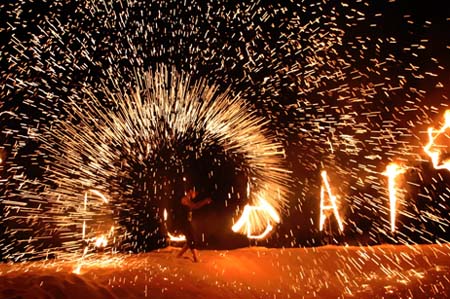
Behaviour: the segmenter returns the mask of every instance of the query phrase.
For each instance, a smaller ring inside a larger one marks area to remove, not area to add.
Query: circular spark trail
[[[180,143],[184,140],[200,140],[195,149],[195,155],[201,155],[212,145],[219,145],[227,155],[243,157],[240,167],[247,168],[254,193],[264,193],[266,203],[279,213],[282,211],[288,191],[289,173],[283,166],[284,150],[280,144],[273,141],[266,129],[264,120],[250,111],[250,107],[238,96],[231,96],[229,92],[219,93],[216,85],[209,85],[204,79],[193,83],[187,73],[180,73],[174,69],[161,66],[157,69],[137,76],[135,89],[129,93],[105,91],[112,108],[105,108],[104,103],[90,91],[86,90],[88,96],[80,101],[73,102],[66,108],[71,116],[69,120],[56,121],[42,140],[52,162],[47,172],[47,176],[58,189],[47,191],[46,196],[52,200],[51,204],[57,209],[80,206],[80,188],[101,190],[112,193],[109,197],[125,197],[133,192],[133,186],[128,186],[129,190],[122,190],[119,181],[130,174],[131,169],[129,163],[134,160],[141,164],[148,163],[156,165],[162,146],[172,151],[169,155],[182,172],[184,158],[179,152]],[[265,224],[262,214],[255,216],[254,226],[256,230],[264,230]],[[69,222],[76,222],[77,213],[62,216],[60,225],[65,225]],[[116,199],[114,209],[131,209],[126,203]],[[181,154],[192,150],[193,145],[187,143],[186,147],[181,149]],[[121,154],[128,155],[127,163],[121,163]],[[250,203],[256,200],[255,195],[250,195]],[[60,145],[56,151],[54,144]],[[153,185],[150,177],[149,186]],[[119,194],[113,195],[115,189]],[[115,219],[120,223],[123,219]]]

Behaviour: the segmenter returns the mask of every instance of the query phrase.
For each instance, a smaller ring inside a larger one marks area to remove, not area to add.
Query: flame
[[[323,179],[323,183],[321,187],[320,196],[320,231],[322,231],[326,217],[326,215],[322,212],[325,210],[333,210],[334,215],[338,223],[338,224],[340,231],[343,231],[343,224],[340,216],[338,210],[336,200],[336,196],[332,194],[330,185],[328,180],[327,173],[324,169],[321,173],[322,179]],[[331,204],[327,205],[325,205],[325,192],[327,193],[328,197],[329,200]]]
[[[79,264],[72,272],[72,273],[77,274],[79,275],[81,272],[81,264]]]
[[[172,235],[172,234],[168,232],[168,236],[170,241],[177,242],[181,242],[186,241],[186,237],[183,235]]]
[[[237,232],[244,229],[249,239],[263,239],[272,231],[273,227],[271,224],[271,220],[278,224],[280,221],[280,217],[276,211],[265,199],[258,195],[258,205],[246,205],[241,216],[237,222],[232,226],[232,231]],[[255,227],[261,227],[258,222],[260,222],[262,218],[267,222],[264,232],[258,235],[253,235]]]
[[[105,235],[101,235],[101,236],[96,238],[95,243],[95,245],[94,246],[98,248],[99,247],[106,247],[107,245],[107,237],[106,239]]]
[[[165,210],[164,208],[163,215],[164,221],[167,221],[168,215],[166,208]]]
[[[396,183],[395,181],[397,176],[405,172],[405,168],[395,163],[392,163],[387,166],[386,171],[382,174],[388,177],[389,198],[390,204],[390,212],[391,228],[391,232],[395,232],[395,225],[396,213],[397,199],[396,194],[397,192]]]
[[[178,235],[174,235],[169,232],[167,232],[167,234],[169,238],[170,241],[177,242],[181,242],[186,241],[186,237],[183,235],[182,234]],[[163,210],[163,215],[164,221],[165,222],[167,221],[168,217],[168,213],[166,209]],[[167,226],[164,222],[166,229],[167,231]]]
[[[446,110],[444,117],[444,125],[440,129],[435,131],[432,127],[428,128],[429,142],[424,148],[425,153],[430,157],[432,162],[435,169],[446,169],[450,171],[450,158],[440,162],[440,151],[432,151],[431,148],[434,144],[435,140],[442,134],[444,134],[446,130],[450,128],[450,110]]]

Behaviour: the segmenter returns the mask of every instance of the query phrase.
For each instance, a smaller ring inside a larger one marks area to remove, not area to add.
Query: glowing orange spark
[[[259,200],[257,205],[246,205],[241,216],[237,222],[232,226],[232,230],[236,232],[240,230],[245,226],[245,230],[249,239],[262,239],[266,237],[273,228],[271,221],[278,223],[280,222],[280,218],[278,214],[275,210],[266,200],[259,196]],[[261,218],[265,220],[266,224],[264,232],[258,235],[253,235],[255,227],[261,227],[261,224],[257,222],[261,221]]]
[[[327,173],[324,169],[321,173],[323,183],[321,187],[320,196],[320,231],[322,231],[326,217],[326,216],[324,212],[326,210],[333,210],[334,215],[338,223],[338,224],[340,231],[343,231],[343,224],[340,216],[338,210],[336,200],[336,196],[332,194],[330,185],[328,180]],[[329,205],[325,205],[325,193],[326,191],[330,203]]]
[[[428,130],[429,142],[424,148],[424,150],[429,157],[431,158],[433,165],[435,169],[446,169],[450,171],[450,158],[440,162],[440,157],[441,151],[432,151],[431,148],[434,144],[436,139],[441,135],[445,133],[446,130],[450,128],[450,110],[446,110],[444,117],[444,124],[439,130],[435,131],[431,126]]]
[[[396,214],[397,198],[396,194],[397,192],[396,183],[395,181],[397,176],[405,172],[405,168],[395,163],[392,163],[387,166],[386,171],[382,174],[388,177],[389,198],[390,204],[390,210],[391,228],[391,232],[395,232],[395,224]]]

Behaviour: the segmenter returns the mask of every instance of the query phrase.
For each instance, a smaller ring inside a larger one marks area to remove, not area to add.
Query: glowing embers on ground
[[[264,239],[273,229],[272,222],[279,223],[280,221],[280,216],[272,206],[260,195],[258,195],[257,205],[250,205],[248,204],[245,206],[241,216],[237,222],[232,226],[232,230],[236,232],[240,231],[245,233],[249,239]],[[258,235],[254,235],[258,227],[265,227],[265,230]],[[265,224],[258,223],[265,220]]]
[[[179,235],[175,235],[171,234],[168,230],[167,225],[168,214],[166,209],[164,209],[163,213],[164,221],[164,225],[167,232],[167,235],[170,241],[175,242],[182,242],[186,241],[186,237],[185,236],[181,234]]]
[[[390,163],[386,168],[385,172],[382,174],[388,177],[389,200],[390,206],[390,216],[391,228],[391,232],[395,232],[395,224],[397,208],[397,194],[398,190],[397,186],[396,181],[397,176],[405,172],[406,168],[396,163]]]
[[[338,210],[337,204],[337,200],[336,196],[332,194],[331,188],[329,183],[327,174],[326,170],[321,171],[322,183],[320,193],[320,231],[322,231],[327,216],[325,212],[326,211],[332,210],[335,217],[337,221],[340,231],[343,231],[343,224],[340,216]],[[328,204],[325,203],[327,200]]]
[[[446,169],[450,171],[450,158],[445,159],[441,161],[441,151],[437,149],[433,150],[431,148],[444,147],[448,147],[448,139],[445,146],[440,146],[436,145],[436,142],[439,137],[443,136],[449,139],[449,137],[446,132],[450,127],[450,110],[446,110],[444,114],[444,123],[439,130],[435,130],[431,126],[428,130],[429,142],[424,148],[425,153],[430,157],[432,162],[435,169]]]

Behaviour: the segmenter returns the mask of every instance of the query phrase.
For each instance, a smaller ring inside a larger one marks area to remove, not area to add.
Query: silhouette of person
[[[192,253],[194,262],[198,262],[198,257],[197,253],[196,248],[195,236],[192,224],[192,211],[201,208],[206,205],[211,203],[213,201],[209,197],[197,202],[193,200],[198,196],[198,192],[194,189],[190,189],[181,199],[181,204],[183,209],[182,222],[182,226],[181,231],[185,236],[186,242],[182,249],[178,254],[177,257],[182,257],[185,252],[189,249]]]

